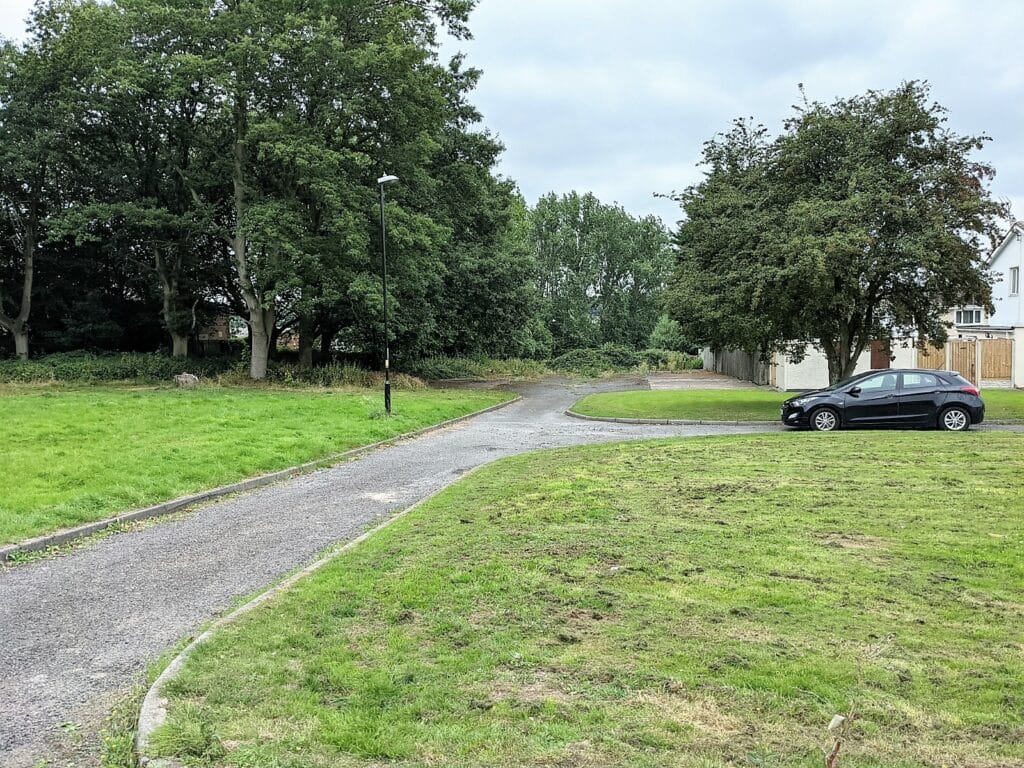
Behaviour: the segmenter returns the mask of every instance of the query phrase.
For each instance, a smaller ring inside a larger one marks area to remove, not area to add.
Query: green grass
[[[121,512],[327,456],[458,416],[507,399],[506,393],[473,391],[404,391],[396,393],[393,418],[384,418],[380,393],[363,390],[351,392],[284,391],[261,389],[144,390],[121,388],[55,389],[23,387],[5,389],[1,397],[0,443],[3,447],[3,470],[0,474],[0,543],[7,543],[103,518]]]
[[[1024,420],[1024,391],[1020,390],[986,389],[982,391],[982,396],[986,404],[986,419],[993,420]]]
[[[795,393],[756,389],[694,389],[685,390],[628,391],[597,394],[584,397],[572,407],[575,412],[594,417],[684,420],[762,421],[778,421],[780,404]],[[986,420],[1024,420],[1024,391],[987,389],[982,394],[986,404]]]
[[[587,396],[575,404],[572,410],[583,415],[616,418],[748,421],[777,420],[782,401],[794,395],[768,390],[746,389],[696,389],[684,390],[631,391],[604,393]]]
[[[200,765],[365,768],[384,766],[605,766],[711,768],[754,766],[821,768],[827,725],[835,713],[857,713],[843,752],[842,768],[1007,768],[1024,766],[1024,669],[1021,640],[1024,636],[1024,436],[1010,433],[844,433],[827,436],[799,433],[620,444],[533,454],[502,461],[466,479],[200,647],[179,677],[168,684],[171,718],[156,740],[156,751],[176,753]]]

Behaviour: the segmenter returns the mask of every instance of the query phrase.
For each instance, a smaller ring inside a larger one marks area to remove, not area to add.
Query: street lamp
[[[386,184],[398,181],[398,177],[393,175],[384,175],[377,180],[379,189],[381,232],[382,264],[384,341],[384,370],[385,374],[384,397],[386,414],[391,415],[390,351],[389,346],[388,301],[387,266],[386,251],[385,193],[384,188]]]

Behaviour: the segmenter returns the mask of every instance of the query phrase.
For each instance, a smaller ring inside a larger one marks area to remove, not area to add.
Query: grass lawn
[[[153,746],[198,765],[369,768],[383,766],[605,766],[710,768],[757,766],[821,768],[827,725],[835,713],[856,712],[841,764],[845,768],[1007,768],[1024,766],[1024,559],[1024,436],[1016,434],[800,433],[619,444],[539,453],[505,460],[478,472],[218,635],[191,658],[182,674],[165,687],[172,715]]]
[[[795,394],[756,389],[733,389],[703,390],[682,390],[632,391],[596,394],[583,398],[572,407],[574,411],[583,415],[614,418],[747,421],[778,421],[781,402]],[[986,389],[981,393],[986,402],[986,420],[1024,420],[1024,391],[1012,390]]]
[[[384,419],[380,393],[364,391],[346,392],[283,391],[251,388],[194,390],[105,388],[65,389],[12,387],[0,393],[0,445],[4,446],[0,482],[0,543],[9,543],[315,459],[455,417],[507,399],[504,393],[473,391],[415,391],[395,393],[395,417]]]

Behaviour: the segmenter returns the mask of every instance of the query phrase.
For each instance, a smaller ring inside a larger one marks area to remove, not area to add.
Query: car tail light
[[[976,396],[980,396],[980,390],[973,386],[965,386],[960,388],[960,391],[967,394]]]

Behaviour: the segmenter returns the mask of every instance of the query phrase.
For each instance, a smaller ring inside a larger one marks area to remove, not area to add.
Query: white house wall
[[[1024,284],[1024,237],[1019,229],[1015,229],[993,256],[990,269],[996,274],[996,282],[993,286],[993,303],[996,311],[986,319],[987,325],[1013,327],[1024,326],[1024,303],[1019,296],[1009,296],[1010,287],[1009,272],[1011,267],[1018,267],[1021,271],[1021,279]]]
[[[809,347],[806,355],[800,363],[789,362],[784,355],[777,355],[776,360],[777,369],[776,386],[780,389],[798,391],[823,388],[829,385],[828,363],[824,353],[817,349]],[[857,362],[855,373],[870,371],[871,354],[869,350],[861,355]]]

